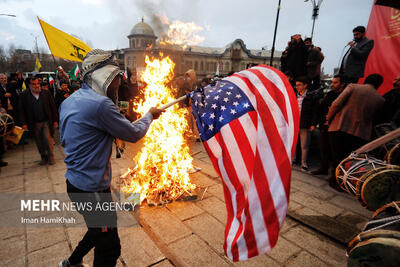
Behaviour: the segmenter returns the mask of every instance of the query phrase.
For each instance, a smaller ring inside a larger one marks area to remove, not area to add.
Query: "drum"
[[[369,175],[369,171],[378,169],[379,168],[387,166],[386,162],[373,158],[369,157],[365,154],[360,155],[352,154],[340,163],[336,169],[336,177],[337,181],[341,188],[351,194],[356,195],[357,184],[361,179],[365,175]]]
[[[389,164],[396,165],[400,165],[400,143],[397,143],[396,145],[389,150],[386,156],[386,158]]]
[[[370,171],[363,176],[357,184],[356,192],[356,196],[363,206],[372,211],[374,211],[384,205],[393,201],[400,201],[400,166],[390,165],[386,165],[388,166],[376,169]]]
[[[14,121],[12,117],[8,114],[0,114],[0,137],[5,136],[10,133],[11,133],[14,126]]]
[[[356,197],[367,209],[375,211],[378,208],[390,202],[400,200],[400,167],[395,165],[390,165],[383,161],[363,155],[353,154],[340,163],[336,170],[336,178],[340,187]]]
[[[386,205],[376,211],[361,233],[352,239],[348,245],[347,253],[348,257],[348,266],[354,267],[355,266],[400,266],[400,200]]]

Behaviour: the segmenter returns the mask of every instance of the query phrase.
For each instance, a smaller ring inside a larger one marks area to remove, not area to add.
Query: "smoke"
[[[162,23],[161,18],[162,9],[163,10],[165,10],[165,6],[166,1],[161,1],[157,0],[153,1],[139,0],[140,1],[135,1],[135,4],[139,10],[143,12],[144,17],[145,21],[148,20],[147,22],[152,26],[154,31],[155,31],[156,36],[160,38],[165,35],[168,29],[168,25]],[[162,14],[165,15],[165,13]]]

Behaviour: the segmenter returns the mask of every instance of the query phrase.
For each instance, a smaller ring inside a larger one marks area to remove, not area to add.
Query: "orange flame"
[[[136,156],[135,161],[138,163],[134,169],[130,169],[121,177],[125,182],[122,188],[123,193],[140,193],[141,202],[146,199],[157,200],[171,200],[176,199],[185,193],[191,195],[196,186],[190,182],[189,171],[193,167],[188,145],[183,135],[190,129],[185,118],[189,112],[185,109],[179,109],[178,104],[168,109],[156,120],[152,123],[144,139],[144,146]],[[174,100],[174,96],[173,89],[168,86],[173,77],[173,69],[175,65],[169,57],[151,60],[146,55],[146,69],[142,74],[142,78],[147,85],[144,90],[144,100],[140,100],[135,110],[143,116],[151,107],[167,103]]]

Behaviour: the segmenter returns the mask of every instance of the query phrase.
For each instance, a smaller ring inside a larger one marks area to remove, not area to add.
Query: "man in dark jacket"
[[[328,130],[329,126],[326,117],[330,107],[333,102],[340,94],[343,90],[345,86],[343,79],[340,75],[335,75],[332,80],[331,89],[326,95],[318,106],[317,114],[317,118],[319,126],[320,136],[320,149],[321,163],[319,169],[311,172],[312,174],[317,175],[324,175],[328,174],[329,168],[329,163],[332,158],[332,154],[328,134]]]
[[[324,61],[324,57],[319,47],[313,46],[312,39],[310,38],[306,38],[304,42],[307,49],[307,56],[306,67],[308,79],[309,79],[311,84],[310,83],[309,89],[311,90],[315,90],[319,89],[320,85],[321,66],[323,59]]]
[[[300,35],[296,34],[291,37],[291,41],[287,50],[286,63],[286,69],[283,71],[290,71],[295,79],[298,77],[306,75],[306,68],[307,50],[303,40],[302,40]]]
[[[316,102],[316,98],[314,93],[308,90],[308,78],[305,76],[301,76],[296,79],[297,98],[300,114],[300,126],[299,137],[301,149],[301,167],[304,171],[308,171],[307,157],[309,144],[310,140],[310,131],[313,131],[315,129],[316,121],[315,113]]]
[[[346,77],[346,82],[351,83],[357,83],[358,79],[363,77],[366,63],[368,57],[370,53],[374,46],[374,41],[365,37],[365,27],[361,26],[357,26],[353,31],[354,40],[349,42],[348,44],[350,47],[343,58],[341,66],[340,73]]]
[[[60,83],[60,88],[57,89],[56,94],[54,99],[55,101],[57,110],[58,110],[62,102],[70,96],[71,92],[68,87],[68,82],[65,80],[61,80]]]
[[[34,77],[30,81],[29,85],[30,89],[23,92],[20,96],[20,118],[24,129],[32,132],[39,152],[41,156],[41,160],[40,165],[51,164],[55,164],[55,161],[53,151],[53,138],[54,130],[58,125],[58,116],[54,101],[49,91],[44,90],[40,90],[40,84],[38,78]]]
[[[385,102],[383,110],[383,114],[382,114],[380,122],[390,122],[394,123],[397,127],[400,127],[400,73],[395,79],[393,84],[393,88],[383,96],[385,98]]]

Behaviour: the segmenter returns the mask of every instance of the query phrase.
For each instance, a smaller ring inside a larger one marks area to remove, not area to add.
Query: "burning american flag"
[[[197,125],[205,148],[222,180],[226,205],[228,216],[226,224],[224,249],[227,256],[234,261],[244,260],[267,252],[276,244],[280,229],[285,219],[289,200],[291,169],[291,159],[296,147],[299,125],[299,112],[296,98],[293,89],[284,74],[277,70],[268,66],[260,66],[242,71],[192,93],[192,106]]]

